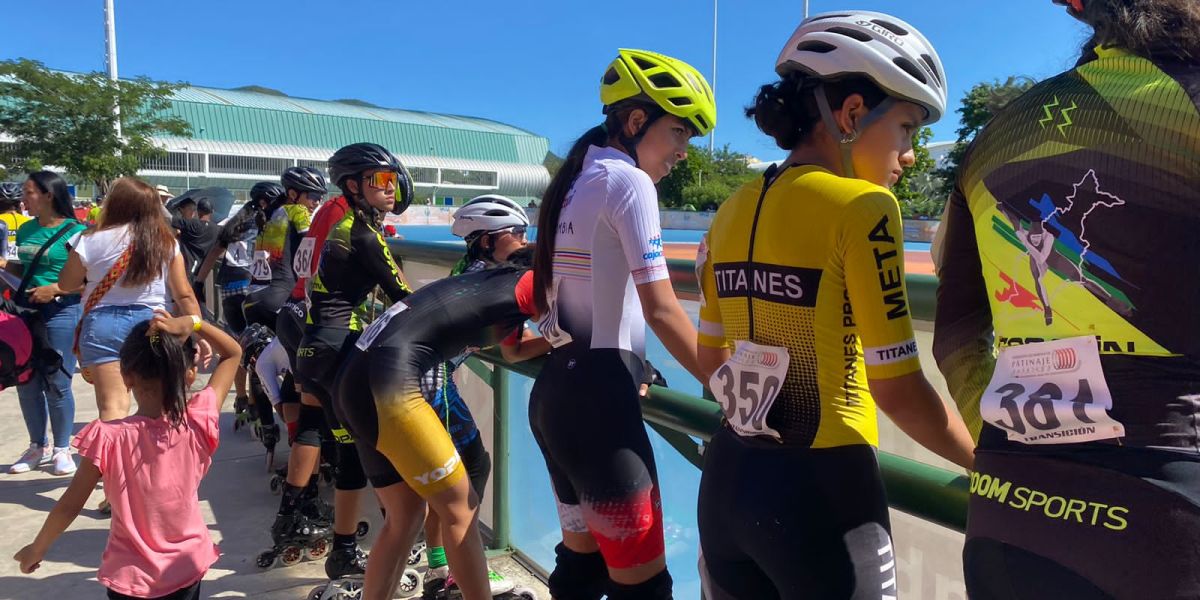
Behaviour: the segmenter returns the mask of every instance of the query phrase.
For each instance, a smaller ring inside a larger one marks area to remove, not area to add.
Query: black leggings
[[[531,429],[545,460],[559,508],[560,524],[565,531],[589,532],[597,542],[608,567],[628,568],[647,563],[663,555],[664,545],[661,502],[655,461],[642,418],[636,381],[640,380],[642,362],[631,354],[615,349],[587,349],[585,344],[572,344],[554,350],[540,373],[531,391],[529,411]]]
[[[258,323],[273,331],[276,326],[277,313],[289,296],[291,291],[271,286],[256,291],[247,295],[243,304],[243,312],[246,325]]]
[[[862,445],[820,449],[785,447],[769,442],[744,439],[725,427],[716,433],[705,451],[705,464],[699,490],[698,521],[702,555],[702,579],[708,600],[759,599],[832,599],[896,597],[895,557],[891,543],[888,510],[874,447]]]
[[[199,593],[201,582],[197,581],[196,583],[166,595],[152,598],[148,600],[198,600],[201,597]],[[121,594],[110,589],[107,589],[107,597],[111,600],[146,600],[148,599]]]
[[[333,388],[339,367],[345,360],[361,332],[344,329],[321,327],[310,327],[306,332],[297,351],[297,378],[303,391],[317,397],[324,412],[327,424],[335,441],[338,460],[335,488],[341,490],[357,490],[366,487],[367,479],[352,437],[336,414],[333,401]]]

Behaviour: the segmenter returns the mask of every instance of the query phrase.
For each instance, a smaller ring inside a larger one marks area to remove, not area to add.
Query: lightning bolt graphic
[[[1069,114],[1069,113],[1077,109],[1077,105],[1073,100],[1071,107],[1062,109],[1061,114],[1065,122],[1057,126],[1058,132],[1066,139],[1065,128],[1074,124]]]
[[[1044,130],[1047,123],[1053,121],[1054,119],[1053,115],[1050,109],[1059,106],[1059,99],[1055,96],[1052,104],[1044,104],[1043,109],[1046,116],[1038,122]]]

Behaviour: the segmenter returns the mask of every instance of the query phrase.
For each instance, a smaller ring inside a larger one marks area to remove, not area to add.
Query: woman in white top
[[[101,421],[127,417],[130,405],[129,392],[119,368],[119,350],[135,325],[152,317],[156,309],[166,310],[169,296],[184,314],[200,315],[199,306],[188,280],[184,262],[172,229],[166,220],[155,188],[136,178],[122,178],[115,181],[106,199],[103,226],[78,234],[69,241],[71,251],[57,283],[33,289],[33,299],[49,298],[84,287],[84,315],[78,332],[77,351],[82,375],[94,385]],[[132,243],[127,266],[111,285],[100,285],[125,253]]]
[[[712,92],[704,78],[685,62],[642,50],[621,50],[602,77],[600,94],[607,120],[579,138],[547,191],[540,213],[534,285],[541,332],[555,347],[531,392],[529,412],[532,431],[546,460],[558,504],[563,541],[556,549],[556,566],[548,581],[552,597],[591,600],[606,594],[611,600],[672,598],[672,581],[665,564],[662,512],[655,462],[641,417],[638,388],[645,375],[645,331],[647,324],[684,368],[698,376],[694,326],[674,295],[664,256],[655,184],[668,174],[677,162],[686,158],[689,138],[709,133],[716,121]]]

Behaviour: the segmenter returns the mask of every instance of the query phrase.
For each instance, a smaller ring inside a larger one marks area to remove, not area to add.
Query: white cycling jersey
[[[556,316],[558,327],[578,343],[588,343],[590,348],[615,348],[630,351],[643,359],[645,354],[645,322],[635,286],[669,277],[663,249],[657,191],[649,176],[637,167],[627,154],[612,148],[591,146],[586,154],[582,168],[564,202],[556,230],[550,315]]]

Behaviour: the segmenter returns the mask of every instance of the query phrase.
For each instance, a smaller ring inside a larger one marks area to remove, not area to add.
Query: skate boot
[[[263,569],[271,567],[277,559],[284,566],[292,566],[304,559],[317,560],[328,555],[332,545],[332,529],[315,522],[301,512],[297,512],[290,515],[278,514],[271,531],[274,544],[272,548],[259,554],[256,559],[256,564]]]
[[[360,548],[356,546],[348,548],[339,548],[332,551],[325,563],[325,570],[327,577],[332,581],[354,576],[360,577],[365,574],[367,563],[367,554]]]
[[[274,462],[275,448],[279,440],[280,429],[276,423],[272,422],[268,425],[264,425],[260,427],[260,439],[267,452],[266,460],[267,470],[270,473],[274,468]]]
[[[299,510],[305,514],[313,521],[322,526],[332,529],[332,525],[334,520],[334,508],[332,504],[326,502],[317,496],[311,496],[303,500]],[[356,537],[361,538],[365,537],[369,531],[370,524],[366,521],[360,521],[357,525],[355,533]]]
[[[488,574],[492,598],[504,600],[539,600],[536,592],[530,588],[518,587],[502,575],[489,569]],[[431,590],[429,586],[426,587],[425,597],[440,600],[461,600],[463,596],[454,579],[453,575],[449,575],[440,590]],[[433,569],[427,576],[432,575]]]

